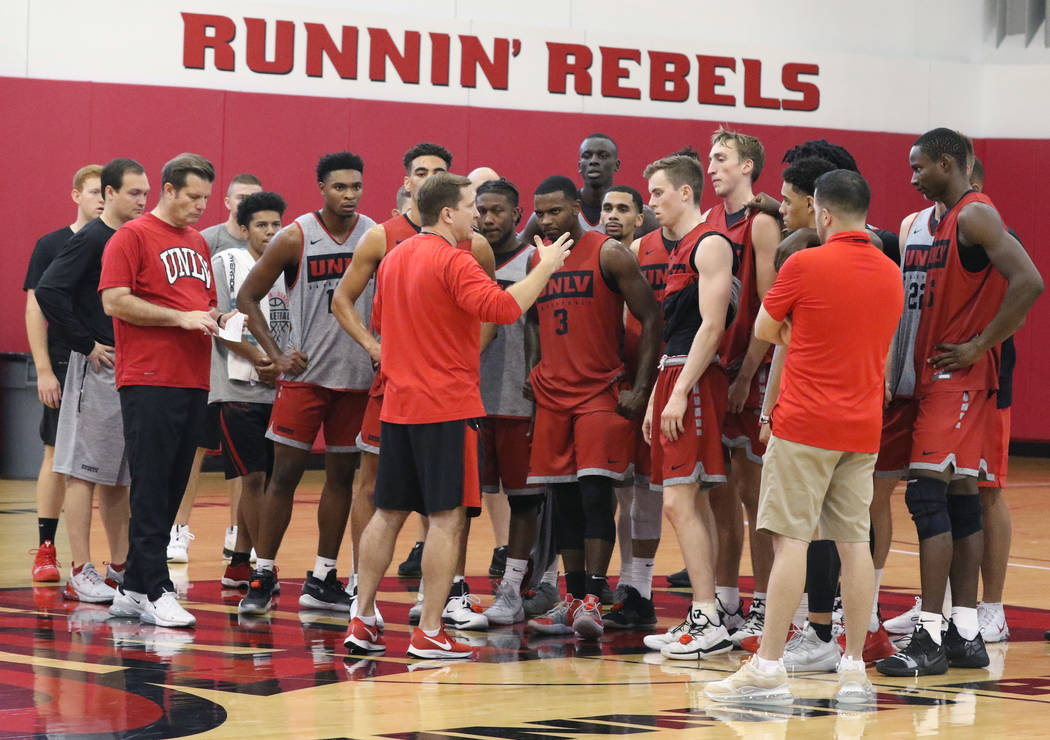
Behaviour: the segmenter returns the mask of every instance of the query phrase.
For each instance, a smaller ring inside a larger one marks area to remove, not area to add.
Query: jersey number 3
[[[555,309],[552,314],[557,322],[555,329],[555,333],[558,335],[566,335],[568,332],[568,322],[567,324],[568,313],[566,309]]]

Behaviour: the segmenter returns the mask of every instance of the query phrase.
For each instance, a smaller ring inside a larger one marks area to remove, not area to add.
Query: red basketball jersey
[[[402,214],[389,219],[381,224],[384,228],[386,239],[386,252],[388,253],[401,242],[420,233],[420,227],[409,220],[406,216]]]
[[[641,236],[637,258],[643,275],[651,286],[658,303],[662,304],[670,254],[664,242],[660,228]],[[641,324],[631,313],[627,311],[625,322],[624,346],[623,355],[628,373],[628,377],[632,377],[637,367],[638,351],[641,333]]]
[[[572,247],[562,268],[552,276],[536,303],[540,332],[541,360],[531,372],[531,383],[538,403],[548,408],[571,409],[600,393],[625,372],[620,353],[623,337],[623,298],[606,284],[599,266],[600,249],[608,237],[595,230],[584,234]],[[535,254],[531,263],[536,264],[538,258]]]
[[[921,299],[922,307],[916,337],[915,356],[917,384],[916,396],[921,397],[931,392],[994,389],[998,387],[1000,346],[990,349],[972,367],[947,373],[939,371],[927,362],[928,358],[940,352],[934,348],[941,343],[958,344],[966,342],[982,331],[992,320],[998,311],[1007,287],[1006,281],[990,263],[980,271],[971,272],[962,265],[959,254],[958,215],[970,203],[983,203],[995,207],[989,197],[971,190],[946,213],[937,226],[933,241],[925,258],[925,286]]]
[[[761,303],[757,290],[755,257],[752,240],[752,226],[756,213],[748,209],[744,216],[735,221],[732,225],[728,224],[724,205],[720,203],[710,210],[706,222],[729,239],[734,249],[735,276],[741,281],[738,311],[735,320],[726,330],[720,343],[718,352],[723,364],[728,368],[737,368],[746,354],[755,321]]]

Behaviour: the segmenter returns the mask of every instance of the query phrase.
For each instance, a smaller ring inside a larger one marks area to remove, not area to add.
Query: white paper
[[[246,319],[246,314],[238,312],[228,318],[224,327],[220,331],[219,336],[223,339],[232,342],[242,342],[244,327]]]

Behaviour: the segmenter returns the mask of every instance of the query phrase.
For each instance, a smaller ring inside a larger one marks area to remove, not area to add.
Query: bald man
[[[486,182],[500,179],[499,174],[493,169],[489,167],[483,166],[474,169],[466,176],[470,181],[472,189],[476,190],[480,185]]]

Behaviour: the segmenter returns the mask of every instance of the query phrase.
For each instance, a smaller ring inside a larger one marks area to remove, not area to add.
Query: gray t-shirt
[[[213,343],[210,382],[209,403],[234,401],[267,404],[274,404],[275,389],[261,382],[236,380],[229,377],[229,359],[232,353],[216,339]],[[236,296],[231,286],[239,287],[247,272],[246,268],[251,260],[236,259],[232,251],[224,255],[216,255],[212,260],[212,270],[215,280],[218,310],[224,313],[236,309]],[[288,298],[283,273],[278,278],[265,300],[268,304],[268,317],[271,331],[279,347],[283,350],[287,349],[290,332]],[[245,331],[245,341],[257,346],[255,339]]]
[[[223,222],[214,226],[206,228],[200,232],[209,246],[211,256],[213,257],[221,252],[231,248],[238,247],[246,248],[248,244],[246,240],[239,239],[230,235]]]

